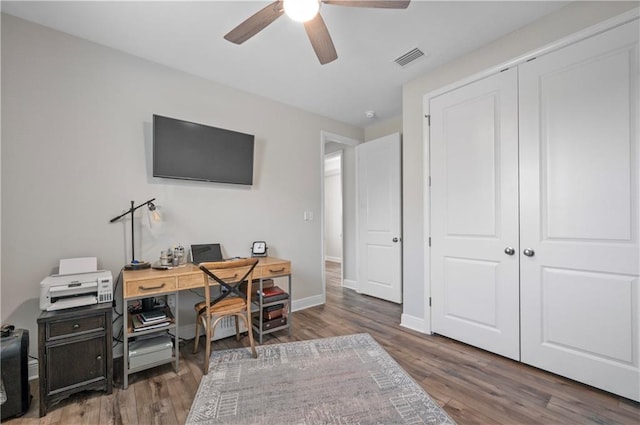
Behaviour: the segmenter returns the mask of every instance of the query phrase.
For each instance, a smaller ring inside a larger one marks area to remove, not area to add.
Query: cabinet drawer
[[[175,291],[177,287],[176,282],[176,276],[168,276],[159,278],[131,281],[127,282],[125,298],[129,298],[139,296],[150,296],[156,294]]]
[[[258,267],[254,273],[254,278],[263,278],[274,277],[278,276],[287,275],[291,273],[291,267],[290,263],[280,263],[278,264],[271,264],[265,265]]]
[[[199,273],[201,274],[196,274],[180,276],[178,278],[178,288],[181,289],[197,287],[203,287],[204,283],[204,273]]]
[[[47,339],[56,338],[94,331],[105,331],[105,315],[100,315],[72,318],[58,321],[54,321],[46,323],[47,329]]]

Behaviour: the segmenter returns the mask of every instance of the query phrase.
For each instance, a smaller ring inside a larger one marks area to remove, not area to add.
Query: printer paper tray
[[[65,299],[61,299],[51,304],[47,309],[47,311],[51,311],[75,307],[87,305],[97,304],[97,298],[94,294],[90,296],[82,296]]]

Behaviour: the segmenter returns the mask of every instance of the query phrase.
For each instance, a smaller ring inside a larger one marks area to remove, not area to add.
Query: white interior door
[[[362,293],[397,303],[402,302],[401,267],[401,158],[400,135],[398,133],[356,145],[358,239],[358,291]]]
[[[638,308],[640,301],[638,282],[640,255],[638,241],[639,211],[638,78],[638,25],[636,21],[521,65],[520,73],[521,248],[531,250],[521,257],[522,361],[594,386],[640,401],[640,379],[639,366],[640,336]]]
[[[431,270],[432,328],[435,332],[514,359],[519,359],[518,187],[517,70],[511,69],[434,98],[430,103],[431,125],[430,129],[431,187]]]

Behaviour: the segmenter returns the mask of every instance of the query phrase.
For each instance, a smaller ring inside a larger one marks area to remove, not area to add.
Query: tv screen
[[[254,136],[238,132],[166,117],[153,114],[153,176],[157,177],[252,185],[253,176]]]

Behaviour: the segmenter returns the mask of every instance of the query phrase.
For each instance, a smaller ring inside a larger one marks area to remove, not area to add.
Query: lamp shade
[[[150,202],[146,205],[148,205],[148,211],[151,221],[156,222],[160,222],[161,220],[161,216],[158,210],[158,209],[153,202]]]

